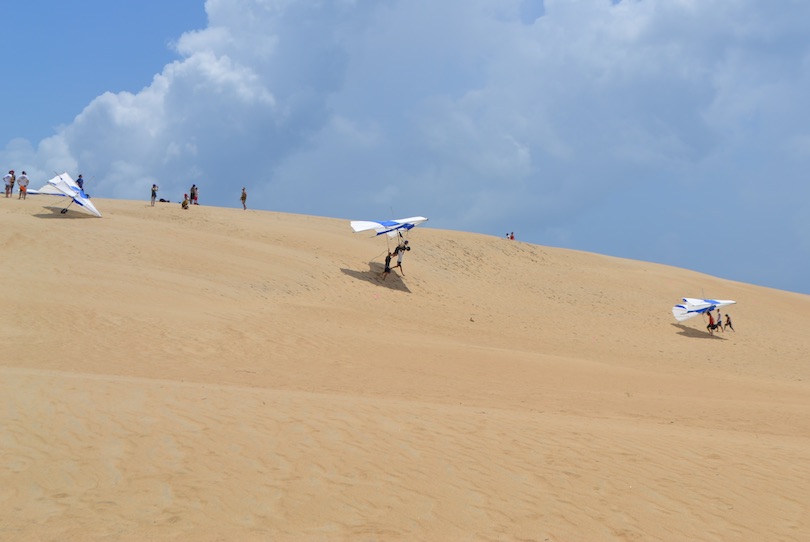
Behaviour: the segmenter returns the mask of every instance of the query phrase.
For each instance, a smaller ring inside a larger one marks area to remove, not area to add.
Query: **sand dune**
[[[379,279],[386,241],[351,234],[346,220],[208,207],[183,210],[177,205],[100,199],[95,202],[105,216],[99,220],[34,198],[0,201],[4,325],[1,329],[0,540],[810,540],[810,393],[810,297],[730,281],[676,268],[426,227],[414,229],[402,276]],[[738,299],[730,309],[737,331],[708,336],[698,318],[677,325],[669,310],[681,295]]]

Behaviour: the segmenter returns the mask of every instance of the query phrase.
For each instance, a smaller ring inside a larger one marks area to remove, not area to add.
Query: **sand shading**
[[[675,268],[507,241],[494,237],[421,228],[413,230],[404,276],[379,280],[385,242],[351,234],[346,220],[253,211],[108,200],[96,201],[105,218],[86,218],[31,199],[0,204],[4,275],[25,279],[3,294],[8,323],[1,330],[0,539],[54,540],[807,540],[810,493],[810,365],[810,297],[738,283]],[[668,309],[682,296],[703,294],[739,300],[732,313],[737,331],[709,337],[698,319],[677,326]]]

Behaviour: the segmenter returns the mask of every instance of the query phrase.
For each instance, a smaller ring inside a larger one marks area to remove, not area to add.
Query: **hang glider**
[[[90,200],[90,198],[78,184],[65,172],[51,179],[42,187],[36,190],[29,190],[27,194],[50,195],[72,198],[68,206],[74,202],[94,215],[98,217],[102,216]],[[66,213],[67,207],[60,212]]]
[[[355,233],[370,232],[374,232],[375,236],[386,234],[390,237],[394,237],[413,228],[417,225],[427,221],[425,217],[418,216],[408,218],[384,221],[350,221],[351,227]]]
[[[683,303],[674,306],[672,309],[673,316],[679,321],[683,321],[698,315],[703,314],[716,309],[734,304],[737,301],[729,300],[698,299],[696,298],[683,298]]]

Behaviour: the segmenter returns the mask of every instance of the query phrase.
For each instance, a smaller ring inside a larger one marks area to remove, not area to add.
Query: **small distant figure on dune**
[[[726,313],[725,318],[724,330],[726,328],[732,329],[731,330],[731,331],[735,331],[732,325],[732,322],[730,317],[728,313]]]
[[[189,196],[190,202],[191,204],[198,205],[198,198],[199,188],[195,185],[197,184],[193,184],[190,190]]]
[[[514,232],[511,232],[509,236],[510,241],[515,239]]]
[[[393,256],[393,254],[394,253],[388,252],[386,257],[385,260],[385,264],[383,273],[381,274],[382,280],[386,280],[385,279],[391,271],[390,264],[391,260]]]
[[[181,203],[182,208],[187,210],[189,207],[189,198],[188,194],[184,194],[184,198],[182,202]]]
[[[151,206],[154,206],[156,201],[157,195],[159,188],[156,184],[153,184],[151,188]]]
[[[29,180],[25,171],[22,171],[22,175],[18,178],[19,194],[18,199],[26,199],[27,193],[27,187],[29,183]]]
[[[12,196],[15,177],[14,170],[9,170],[8,174],[4,175],[5,192],[5,197],[8,198]]]
[[[243,210],[246,210],[246,201],[247,197],[246,188],[244,187],[243,186],[240,198],[241,202],[243,206]]]

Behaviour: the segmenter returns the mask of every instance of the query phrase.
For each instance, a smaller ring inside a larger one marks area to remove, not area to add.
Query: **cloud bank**
[[[193,182],[201,187],[201,204],[237,206],[241,186],[248,186],[251,207],[347,218],[384,218],[424,214],[434,226],[502,235],[512,230],[525,240],[677,265],[731,278],[810,293],[805,277],[810,266],[810,214],[805,211],[810,189],[804,179],[810,163],[810,32],[810,4],[795,2],[773,5],[752,0],[545,0],[363,1],[207,0],[208,27],[180,35],[175,45],[180,60],[162,67],[139,93],[106,93],[93,100],[68,126],[41,142],[10,141],[1,157],[47,179],[53,169],[84,173],[97,196],[148,199],[148,186],[157,181],[162,194],[178,200]]]

